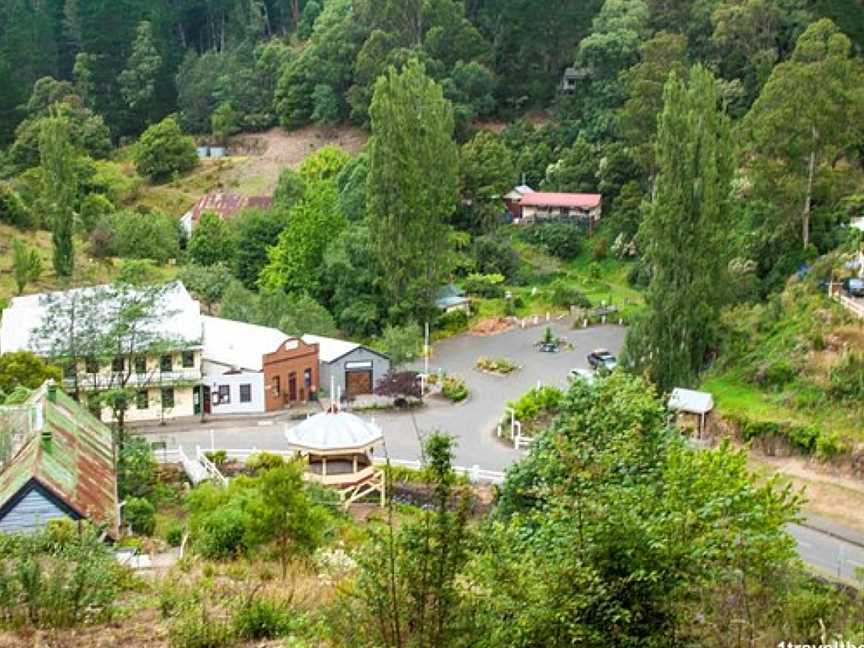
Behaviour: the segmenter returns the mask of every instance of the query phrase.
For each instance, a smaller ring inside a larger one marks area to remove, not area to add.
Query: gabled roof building
[[[33,393],[24,404],[13,406],[0,406],[0,445],[4,449],[0,459],[0,532],[15,533],[36,531],[53,519],[87,520],[101,528],[108,538],[115,539],[119,536],[119,510],[112,433],[108,428],[49,381]]]

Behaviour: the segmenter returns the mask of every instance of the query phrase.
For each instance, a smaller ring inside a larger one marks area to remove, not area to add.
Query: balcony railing
[[[199,368],[183,368],[169,371],[150,370],[146,372],[131,372],[125,385],[127,388],[171,386],[176,384],[189,382],[196,383],[203,377]],[[105,372],[96,374],[90,373],[78,373],[78,388],[86,391],[112,389],[122,386],[126,376],[125,372]],[[71,377],[64,377],[64,389],[75,389],[75,379]]]

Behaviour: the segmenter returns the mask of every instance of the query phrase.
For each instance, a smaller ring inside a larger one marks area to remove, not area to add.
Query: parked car
[[[857,278],[847,278],[842,283],[842,289],[847,294],[854,297],[864,297],[864,280]]]
[[[588,369],[575,368],[570,370],[569,375],[570,380],[583,380],[589,384],[592,384],[596,376]]]
[[[591,368],[595,370],[602,369],[610,371],[617,367],[617,359],[610,351],[600,348],[602,349],[596,349],[587,355],[587,359]]]
[[[558,344],[554,342],[547,342],[539,344],[539,351],[547,353],[556,353],[560,351]]]

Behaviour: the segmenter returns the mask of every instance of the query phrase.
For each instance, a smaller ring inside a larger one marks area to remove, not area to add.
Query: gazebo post
[[[352,456],[352,471],[355,475],[358,471],[358,466],[357,455],[355,452]]]
[[[322,455],[322,478],[327,476],[327,460],[326,455]]]

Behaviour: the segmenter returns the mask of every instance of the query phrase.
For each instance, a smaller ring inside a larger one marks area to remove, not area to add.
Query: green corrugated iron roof
[[[112,434],[110,430],[87,410],[57,388],[55,400],[48,398],[46,389],[40,389],[26,402],[27,407],[42,408],[43,426],[29,438],[0,474],[0,509],[33,478],[85,518],[106,526],[109,535],[116,538],[119,529],[118,508]]]

